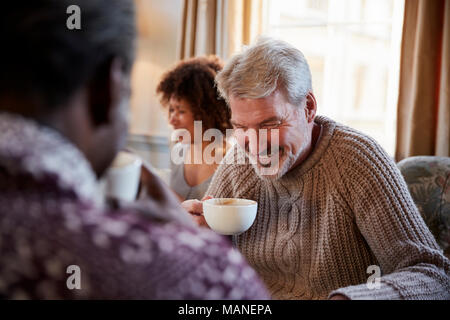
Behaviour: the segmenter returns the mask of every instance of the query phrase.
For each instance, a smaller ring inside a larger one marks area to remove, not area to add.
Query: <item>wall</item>
[[[159,102],[155,92],[158,83],[163,73],[176,63],[176,54],[178,39],[178,31],[180,27],[181,20],[182,0],[135,0],[136,5],[137,23],[139,34],[137,55],[132,75],[131,120],[128,147],[139,154],[157,168],[167,168],[169,164],[169,156],[168,151],[170,128],[167,123],[167,117]]]

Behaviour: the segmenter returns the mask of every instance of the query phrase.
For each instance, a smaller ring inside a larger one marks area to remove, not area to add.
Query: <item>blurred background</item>
[[[138,52],[133,72],[132,119],[129,138],[129,148],[140,154],[157,168],[169,168],[170,132],[166,112],[161,106],[155,92],[156,86],[163,73],[181,59],[206,54],[216,54],[226,61],[233,53],[241,50],[242,46],[251,43],[259,35],[270,35],[287,41],[302,51],[310,64],[314,91],[318,104],[318,113],[355,128],[375,138],[391,156],[397,160],[415,154],[437,154],[448,156],[449,150],[448,141],[449,101],[432,101],[432,105],[419,107],[430,108],[432,129],[410,124],[413,119],[405,119],[406,124],[398,123],[397,114],[420,114],[420,109],[415,109],[410,102],[417,96],[433,92],[433,88],[399,87],[402,61],[404,65],[403,79],[409,78],[408,69],[416,64],[423,65],[419,58],[402,54],[402,40],[404,49],[418,47],[425,51],[431,49],[412,43],[420,39],[417,25],[425,22],[423,12],[429,13],[428,20],[435,21],[440,11],[448,11],[448,1],[435,1],[435,8],[426,7],[428,1],[407,0],[165,0],[136,0],[139,33]],[[414,144],[421,130],[427,133],[422,137],[428,146],[414,150]],[[442,49],[442,42],[449,38],[448,31],[438,35],[444,40],[434,45]],[[412,97],[399,99],[399,92]],[[414,38],[405,44],[408,34]],[[442,72],[430,70],[437,74],[442,78]],[[442,19],[441,24],[444,32],[446,28]],[[448,66],[445,75],[448,85]],[[439,10],[438,2],[445,4]],[[426,57],[429,64],[432,54]]]

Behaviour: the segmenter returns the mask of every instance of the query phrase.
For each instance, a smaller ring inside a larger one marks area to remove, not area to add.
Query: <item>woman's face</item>
[[[192,112],[188,102],[183,99],[178,99],[174,97],[170,97],[168,108],[169,112],[168,115],[169,123],[175,130],[180,129],[185,129],[189,132],[192,142],[194,138],[194,116]]]

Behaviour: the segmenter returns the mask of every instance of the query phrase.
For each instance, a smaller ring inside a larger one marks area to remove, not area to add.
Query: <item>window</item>
[[[403,0],[269,0],[266,15],[265,33],[287,41],[300,49],[308,61],[312,72],[313,88],[318,104],[318,113],[359,130],[373,137],[388,151],[393,156],[395,145],[396,113],[397,100],[401,34],[403,19]]]

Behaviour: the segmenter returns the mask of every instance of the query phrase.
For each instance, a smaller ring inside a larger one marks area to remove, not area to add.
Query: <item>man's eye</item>
[[[261,128],[275,128],[279,126],[280,124],[279,122],[275,122],[273,123],[266,123],[262,125],[261,124]]]

